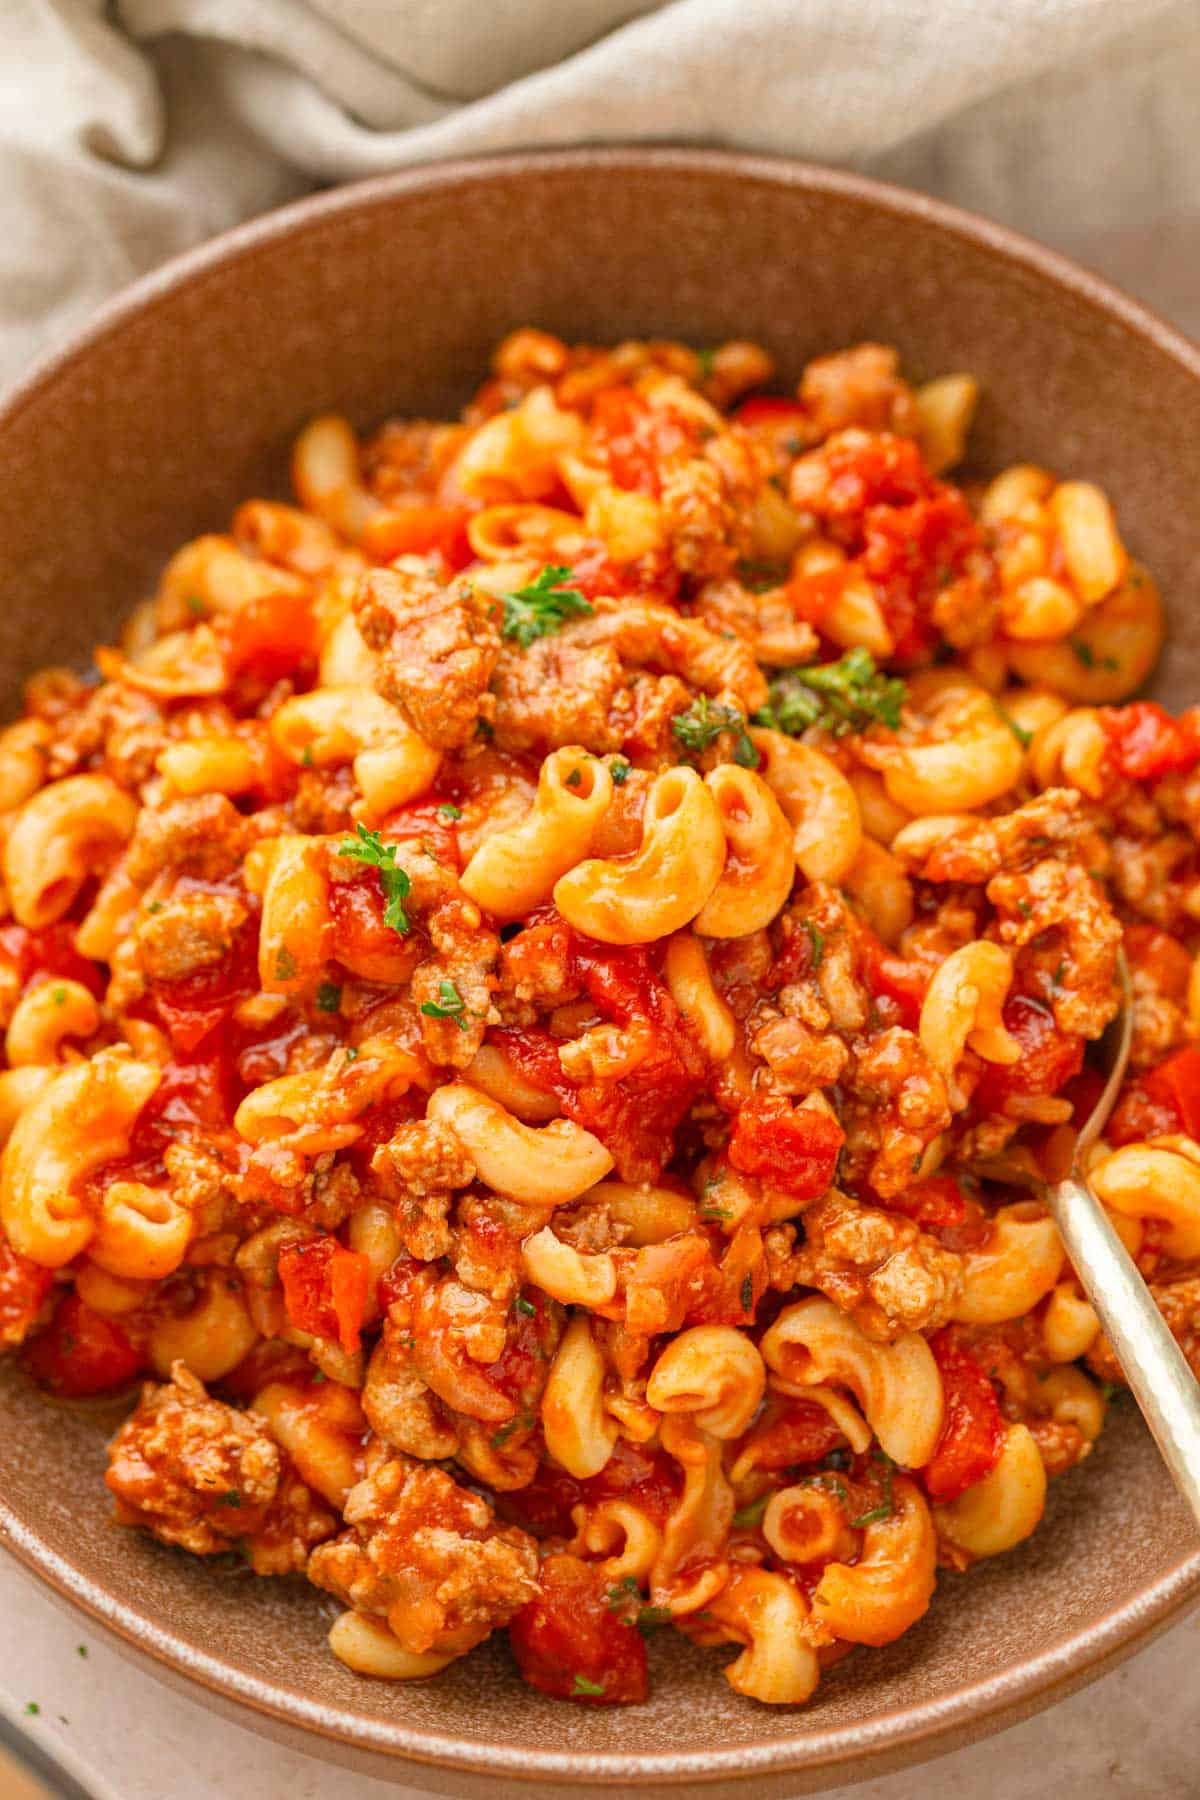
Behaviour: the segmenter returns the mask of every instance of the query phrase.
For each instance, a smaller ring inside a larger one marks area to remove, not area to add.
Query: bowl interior
[[[85,659],[186,536],[223,525],[238,499],[282,487],[290,437],[312,413],[336,408],[366,426],[390,412],[443,414],[471,391],[500,335],[528,321],[578,340],[666,334],[700,345],[739,335],[767,343],[790,379],[809,356],[867,337],[897,345],[915,377],[970,368],[985,390],[971,461],[984,471],[1028,459],[1098,480],[1115,498],[1126,540],[1162,582],[1175,633],[1155,690],[1178,704],[1200,687],[1200,359],[1133,307],[1002,233],[874,185],[748,158],[669,153],[575,153],[421,172],[305,204],[193,256],[143,285],[0,413],[0,698],[10,711],[33,667]],[[0,1540],[154,1656],[274,1715],[370,1746],[497,1773],[648,1780],[823,1767],[853,1759],[861,1774],[1029,1707],[1168,1618],[1200,1582],[1184,1514],[1137,1419],[1121,1405],[1090,1462],[1054,1488],[1046,1525],[1021,1551],[942,1584],[929,1617],[887,1651],[857,1653],[831,1673],[803,1712],[774,1712],[735,1697],[718,1674],[722,1657],[658,1638],[654,1698],[634,1715],[554,1707],[520,1684],[504,1646],[492,1644],[432,1683],[399,1689],[356,1681],[325,1651],[323,1602],[303,1587],[242,1578],[113,1529],[101,1480],[106,1417],[44,1404],[8,1369],[0,1377],[7,1428],[0,1474]]]

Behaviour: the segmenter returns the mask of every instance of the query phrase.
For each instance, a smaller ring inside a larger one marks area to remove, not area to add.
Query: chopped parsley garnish
[[[77,1646],[77,1654],[82,1658],[86,1659],[89,1653],[87,1645],[82,1643]]]
[[[514,640],[521,648],[528,648],[535,640],[558,631],[570,618],[590,615],[593,611],[591,604],[577,589],[562,584],[572,575],[569,566],[546,565],[532,582],[522,588],[503,595],[502,637]]]
[[[866,730],[872,723],[898,730],[907,693],[904,681],[880,672],[870,651],[856,646],[836,662],[788,671],[771,683],[768,704],[755,717],[755,722],[796,736],[819,724],[837,736]]]
[[[815,971],[819,968],[823,959],[825,940],[824,935],[810,919],[803,919],[801,923],[804,930],[809,937],[811,949],[810,962],[811,969]]]
[[[893,1486],[894,1462],[881,1450],[877,1449],[874,1453],[874,1459],[883,1467],[883,1495],[880,1503],[875,1507],[850,1521],[852,1528],[859,1529],[891,1518],[893,1511]]]
[[[701,379],[707,380],[711,377],[714,368],[715,350],[711,348],[701,348],[696,351],[698,370]]]
[[[525,1316],[532,1317],[537,1317],[537,1309],[535,1305],[523,1296],[517,1296],[514,1302],[514,1309]]]
[[[573,1686],[572,1691],[574,1695],[593,1697],[602,1696],[605,1691],[603,1685],[595,1683],[578,1673],[573,1676]]]
[[[302,767],[310,768],[314,766],[314,756],[311,744],[306,744],[303,749],[301,757]]]
[[[770,1490],[733,1513],[732,1524],[742,1528],[753,1528],[761,1523],[772,1497],[772,1491]]]
[[[1014,718],[1002,707],[998,701],[993,700],[993,706],[998,716],[1013,734],[1022,749],[1028,749],[1033,740],[1033,733],[1020,726]]]
[[[277,952],[274,971],[276,979],[283,980],[293,980],[297,973],[297,965],[295,957],[286,946],[281,946]]]
[[[337,855],[357,860],[377,870],[385,901],[384,923],[401,935],[406,934],[412,926],[403,904],[410,891],[411,883],[407,872],[396,864],[396,846],[383,844],[379,833],[356,824],[357,840],[346,839],[339,846]]]
[[[628,761],[623,758],[615,758],[610,767],[611,778],[615,786],[623,786],[629,775],[631,766]]]
[[[645,1638],[658,1627],[672,1620],[671,1608],[642,1603],[640,1590],[636,1578],[629,1574],[606,1592],[606,1603],[610,1611],[618,1615],[626,1623],[632,1623]],[[636,1610],[631,1619],[630,1614],[636,1606]]]
[[[464,1031],[468,1029],[465,1003],[455,984],[450,979],[442,979],[439,984],[437,1001],[425,1001],[419,1009],[423,1015],[438,1019],[454,1019],[460,1030]]]
[[[502,1448],[516,1432],[529,1429],[533,1422],[533,1414],[527,1410],[517,1412],[513,1419],[492,1434],[490,1441],[493,1448]]]
[[[65,987],[59,986],[54,989],[52,996],[53,1001],[56,1006],[61,1006],[65,1004],[67,997],[67,992]]]
[[[742,1311],[748,1314],[753,1314],[754,1303],[753,1278],[751,1274],[747,1273],[741,1284],[739,1297]]]
[[[235,1490],[229,1490],[219,1496],[219,1503],[231,1508],[240,1509],[243,1503],[241,1494]]]
[[[358,1059],[360,1052],[358,1048],[353,1046],[348,1046],[345,1050],[345,1060],[349,1063]]]
[[[759,756],[748,734],[746,718],[736,708],[710,701],[706,695],[701,695],[684,711],[676,715],[671,722],[671,730],[682,747],[693,752],[703,752],[724,732],[729,731],[735,734],[733,758],[740,766],[750,769],[758,768]]]
[[[1072,638],[1069,645],[1080,663],[1084,668],[1091,670],[1098,667],[1110,671],[1115,671],[1120,667],[1117,659],[1111,656],[1098,657],[1091,645],[1081,638]]]
[[[330,982],[324,982],[319,985],[316,995],[316,1006],[321,1011],[331,1013],[339,1011],[342,995],[342,987]]]
[[[186,596],[186,604],[190,612],[196,616],[204,616],[207,610],[204,598],[194,593]]]
[[[582,777],[582,772],[577,766],[566,779],[565,785],[572,788],[576,788],[580,785]]]
[[[461,820],[463,815],[461,809],[453,803],[446,802],[439,805],[437,811],[439,815],[453,821]]]
[[[24,1710],[27,1715],[36,1716],[40,1714],[41,1709],[39,1704],[35,1701],[29,1701],[26,1705]]]

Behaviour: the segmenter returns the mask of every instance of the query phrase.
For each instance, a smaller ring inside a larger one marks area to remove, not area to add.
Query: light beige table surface
[[[309,1755],[294,1753],[220,1719],[136,1669],[78,1619],[54,1604],[32,1579],[5,1558],[0,1561],[0,1683],[22,1707],[32,1702],[40,1709],[32,1724],[52,1742],[66,1742],[122,1800],[413,1800],[421,1787],[380,1781],[342,1772]],[[829,1800],[1053,1800],[1195,1800],[1200,1793],[1200,1617],[1197,1612],[1137,1658],[1071,1699],[1006,1733],[906,1774],[829,1791]],[[496,1800],[547,1799],[547,1789],[497,1783]],[[656,1790],[662,1800],[683,1790]]]

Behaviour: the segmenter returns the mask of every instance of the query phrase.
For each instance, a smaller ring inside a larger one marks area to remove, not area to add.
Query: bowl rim
[[[529,1750],[423,1730],[318,1702],[225,1662],[218,1653],[190,1647],[81,1572],[20,1519],[0,1494],[0,1544],[58,1595],[163,1669],[267,1719],[361,1750],[477,1775],[592,1784],[710,1782],[809,1770],[868,1779],[903,1760],[910,1765],[1029,1715],[1103,1673],[1165,1628],[1200,1595],[1200,1549],[1182,1548],[1179,1562],[1090,1626],[1058,1637],[1024,1662],[917,1705],[894,1708],[875,1718],[722,1749],[662,1753]],[[519,150],[426,163],[301,198],[231,229],[170,260],[125,288],[0,394],[0,425],[12,420],[99,343],[218,266],[239,262],[327,218],[349,218],[411,195],[508,179],[591,169],[619,176],[659,169],[702,178],[757,183],[865,203],[894,215],[929,224],[1061,288],[1144,341],[1200,383],[1200,345],[1099,276],[1005,225],[896,184],[787,157],[705,148],[629,144],[599,147]]]

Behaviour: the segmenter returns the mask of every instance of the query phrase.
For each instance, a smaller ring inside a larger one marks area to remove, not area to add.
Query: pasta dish
[[[1200,1359],[1200,715],[1133,699],[1162,647],[1162,604],[1088,472],[1023,464],[955,485],[978,392],[968,374],[909,384],[890,349],[867,343],[814,360],[788,395],[755,344],[577,346],[525,328],[508,337],[459,422],[395,419],[364,440],[339,416],[310,422],[294,449],[295,504],[247,499],[224,531],[184,544],[91,673],[41,670],[0,742],[0,1224],[0,1338],[49,1396],[137,1398],[108,1449],[116,1519],[175,1548],[309,1581],[335,1610],[329,1644],[349,1669],[388,1680],[429,1676],[503,1629],[524,1679],[549,1695],[597,1706],[645,1698],[647,1638],[672,1628],[726,1653],[725,1679],[754,1701],[800,1704],[853,1646],[890,1643],[926,1614],[937,1581],[1030,1536],[1052,1480],[1088,1457],[1121,1374],[1044,1203],[1103,1084],[1092,1046],[1118,1010],[1117,953],[1132,968],[1136,1026],[1131,1072],[1089,1177],[1194,1366]]]

